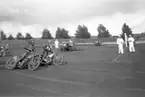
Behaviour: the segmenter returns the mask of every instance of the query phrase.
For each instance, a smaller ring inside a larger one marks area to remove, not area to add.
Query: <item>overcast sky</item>
[[[97,30],[98,24],[104,24],[111,34],[116,35],[120,34],[123,23],[127,23],[133,30],[134,33],[137,33],[145,31],[145,0],[0,0],[0,29],[5,31],[5,33],[16,35],[17,32],[22,32],[23,34],[27,32],[29,32],[35,37],[40,37],[41,33],[42,32],[44,28],[48,28],[51,32],[54,37],[57,27],[62,27],[68,30],[70,35],[74,35],[75,32],[78,25],[85,25],[87,26],[89,31],[92,35],[96,35],[98,34]]]

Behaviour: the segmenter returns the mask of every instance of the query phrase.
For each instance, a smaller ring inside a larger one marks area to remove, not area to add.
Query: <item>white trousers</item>
[[[59,44],[55,44],[55,48],[58,49],[59,48]]]
[[[129,46],[129,52],[135,52],[135,48],[133,43],[130,43]]]
[[[118,52],[119,54],[123,54],[124,52],[123,45],[118,45]]]

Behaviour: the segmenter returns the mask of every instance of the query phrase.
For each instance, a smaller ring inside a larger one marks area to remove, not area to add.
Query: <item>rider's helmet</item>
[[[46,49],[47,48],[47,44],[43,44],[43,49]]]
[[[35,40],[33,39],[31,39],[26,41],[30,44],[35,44]]]
[[[31,43],[34,44],[35,44],[35,40],[33,39],[31,39]]]
[[[51,43],[49,39],[48,41],[48,45],[52,44]]]
[[[35,40],[33,39],[31,39],[29,43],[30,43],[31,46],[35,47]]]

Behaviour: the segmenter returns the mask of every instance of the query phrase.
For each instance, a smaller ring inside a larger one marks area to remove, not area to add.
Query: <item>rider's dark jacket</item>
[[[43,50],[48,52],[52,52],[52,49],[49,43],[48,45],[44,45],[43,48]]]
[[[35,50],[35,44],[33,43],[27,43],[29,44],[25,46],[25,49],[28,49],[31,53],[31,51],[34,52]]]

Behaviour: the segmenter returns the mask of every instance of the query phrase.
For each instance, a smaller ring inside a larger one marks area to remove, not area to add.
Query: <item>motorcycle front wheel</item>
[[[59,55],[56,56],[56,54],[53,58],[53,60],[52,60],[54,65],[61,65],[62,64],[64,59],[63,56]]]
[[[35,70],[39,67],[40,63],[40,57],[38,56],[34,57],[33,57],[28,64],[28,69],[33,71],[34,70]]]

